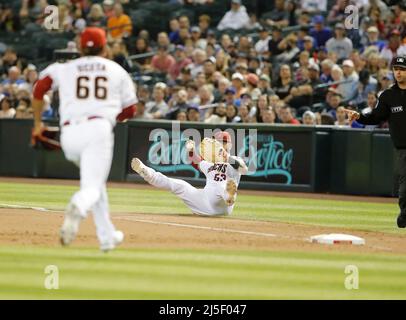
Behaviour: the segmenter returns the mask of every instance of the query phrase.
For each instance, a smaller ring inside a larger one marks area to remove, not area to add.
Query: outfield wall
[[[237,154],[247,156],[250,130],[257,129],[257,152],[255,157],[250,157],[257,159],[257,169],[255,173],[242,179],[241,188],[287,191],[295,191],[392,196],[394,188],[395,154],[387,129],[371,131],[330,127],[315,127],[254,124],[254,125],[230,124],[219,126],[196,123],[181,123],[179,137],[173,129],[170,121],[130,121],[115,128],[115,149],[113,163],[109,180],[118,181],[139,181],[140,177],[132,172],[129,165],[132,157],[137,156],[156,169],[170,176],[181,178],[199,186],[204,185],[204,177],[189,164],[181,162],[187,158],[184,146],[186,128],[196,128],[202,135],[206,129],[232,129],[235,133],[238,129],[246,135],[246,143],[237,150],[232,150]],[[79,173],[76,167],[64,159],[62,152],[56,151],[35,150],[30,147],[30,133],[33,120],[0,120],[0,175],[9,176],[52,178],[78,178]],[[169,135],[169,149],[157,150],[160,138],[155,128],[163,128]]]

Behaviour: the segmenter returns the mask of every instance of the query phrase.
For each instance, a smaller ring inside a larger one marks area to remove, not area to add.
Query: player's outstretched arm
[[[233,168],[237,170],[242,175],[244,175],[248,174],[248,168],[246,164],[242,158],[234,156],[229,156],[228,159],[228,161]]]
[[[195,142],[192,140],[188,140],[185,145],[190,160],[192,165],[195,169],[199,170],[199,164],[202,160],[202,158],[198,155],[196,153],[195,146]]]

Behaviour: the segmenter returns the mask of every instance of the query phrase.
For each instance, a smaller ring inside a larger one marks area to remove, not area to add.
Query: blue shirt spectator
[[[324,26],[324,17],[319,15],[314,17],[312,23],[313,21],[314,26],[310,31],[310,36],[312,36],[316,41],[318,47],[325,46],[326,42],[333,36],[332,30],[329,28]]]

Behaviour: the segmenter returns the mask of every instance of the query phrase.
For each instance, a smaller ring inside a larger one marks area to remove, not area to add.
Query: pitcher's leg
[[[104,137],[104,140],[99,139],[95,141],[85,149],[82,153],[80,161],[80,190],[73,195],[71,202],[73,204],[78,208],[82,216],[86,217],[89,210],[94,206],[101,196],[104,187],[107,180],[111,165],[113,149],[112,147],[113,139],[112,134],[111,137]]]
[[[98,239],[101,244],[111,242],[114,236],[115,228],[110,218],[109,209],[108,197],[107,193],[106,186],[102,186],[101,195],[98,200],[92,208],[94,221],[96,226],[96,231]]]

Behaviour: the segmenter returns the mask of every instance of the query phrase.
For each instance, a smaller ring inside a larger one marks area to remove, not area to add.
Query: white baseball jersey
[[[122,109],[137,103],[134,84],[128,73],[119,65],[115,62],[99,56],[86,56],[64,63],[53,63],[40,73],[40,79],[47,77],[51,78],[52,82],[52,89],[59,89],[59,93],[60,105],[59,109],[60,115],[60,123],[91,116],[99,116],[108,119],[114,126],[118,115]]]

